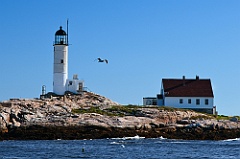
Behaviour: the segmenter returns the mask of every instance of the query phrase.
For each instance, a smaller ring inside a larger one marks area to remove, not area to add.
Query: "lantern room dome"
[[[68,37],[67,33],[63,30],[62,31],[62,26],[60,26],[60,28],[55,34],[55,40],[54,45],[68,45]]]
[[[63,29],[62,31],[62,26],[60,26],[60,29],[54,34],[57,35],[67,35],[65,31]]]

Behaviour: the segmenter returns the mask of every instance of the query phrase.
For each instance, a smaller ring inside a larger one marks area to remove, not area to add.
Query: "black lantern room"
[[[62,26],[60,26],[60,30],[58,30],[55,34],[55,43],[53,44],[58,45],[68,45],[68,41],[67,34],[63,29],[62,31]]]

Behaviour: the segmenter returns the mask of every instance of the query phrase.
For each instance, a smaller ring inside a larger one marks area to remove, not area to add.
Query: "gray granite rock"
[[[146,107],[139,107],[131,108],[134,110],[134,114],[126,113],[126,116],[110,115],[103,115],[96,113],[87,113],[79,114],[71,112],[74,109],[88,109],[92,107],[97,107],[106,111],[113,106],[119,106],[119,104],[105,97],[90,92],[86,92],[81,95],[70,95],[62,97],[54,97],[50,99],[12,99],[8,101],[4,101],[0,103],[0,131],[7,131],[8,127],[16,127],[36,125],[45,126],[98,126],[108,128],[114,127],[117,128],[125,128],[137,130],[144,129],[148,130],[149,129],[168,128],[170,132],[180,128],[195,128],[199,129],[203,128],[214,129],[235,129],[240,126],[239,121],[235,119],[229,120],[219,120],[209,118],[209,119],[197,118],[207,116],[207,115],[188,110],[182,110],[170,111],[153,107],[152,108]]]

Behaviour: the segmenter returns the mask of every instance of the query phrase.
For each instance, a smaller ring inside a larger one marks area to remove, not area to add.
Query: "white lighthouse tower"
[[[64,94],[66,90],[68,75],[68,34],[63,30],[61,25],[60,28],[55,34],[54,49],[54,61],[53,80],[53,93],[57,94],[58,95],[64,95]]]
[[[79,94],[83,92],[84,90],[84,81],[78,79],[78,75],[76,74],[73,75],[73,79],[68,79],[68,20],[67,23],[67,33],[63,30],[62,29],[61,25],[60,28],[55,34],[54,49],[54,61],[53,80],[53,93],[57,94],[58,95],[64,95],[66,91],[76,94]]]

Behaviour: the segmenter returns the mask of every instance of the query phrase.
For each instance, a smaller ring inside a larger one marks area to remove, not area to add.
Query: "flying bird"
[[[106,59],[97,58],[96,60],[98,60],[98,62],[106,62],[106,64],[108,64],[108,60]]]

